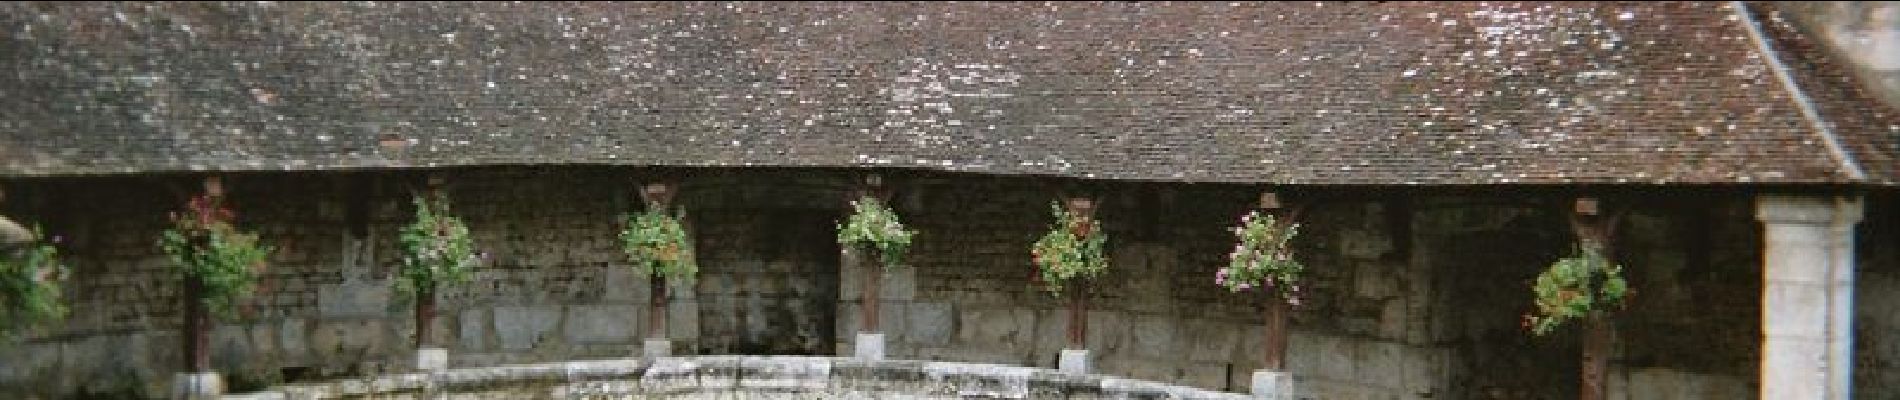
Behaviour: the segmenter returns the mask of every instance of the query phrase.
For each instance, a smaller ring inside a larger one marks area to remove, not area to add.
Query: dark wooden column
[[[649,313],[647,339],[666,339],[668,335],[666,331],[668,298],[667,293],[667,279],[656,272],[649,275],[650,293],[650,309]],[[670,213],[673,199],[677,192],[677,183],[669,181],[655,181],[643,185],[640,192],[648,210],[657,212]],[[690,254],[681,254],[680,257],[690,257]]]
[[[1609,358],[1612,354],[1616,332],[1609,311],[1599,309],[1590,313],[1584,320],[1581,355],[1580,400],[1604,400],[1607,396],[1607,379]],[[1616,224],[1628,209],[1622,209],[1605,216],[1598,200],[1591,197],[1581,197],[1576,199],[1569,219],[1571,227],[1582,248],[1597,252],[1614,266],[1615,258],[1611,242]],[[1597,282],[1591,282],[1591,290],[1595,290]]]
[[[1086,280],[1074,279],[1067,282],[1066,295],[1068,302],[1069,323],[1068,328],[1068,349],[1077,350],[1086,349],[1086,337],[1088,325],[1088,319],[1086,314],[1088,289]],[[1096,207],[1095,200],[1085,197],[1070,197],[1064,200],[1067,211],[1076,217],[1075,223],[1068,227],[1078,239],[1085,238],[1091,234],[1091,224],[1086,223],[1093,220]]]
[[[1264,313],[1264,352],[1262,369],[1278,371],[1285,371],[1285,356],[1287,352],[1288,333],[1287,328],[1290,311],[1290,305],[1272,289],[1262,286],[1262,294],[1265,298]],[[1284,207],[1277,193],[1269,191],[1261,194],[1258,206],[1263,213],[1273,216],[1276,224],[1283,228],[1293,225],[1303,207],[1298,204],[1290,208]]]
[[[180,297],[183,304],[183,347],[186,354],[185,366],[187,373],[204,373],[211,372],[209,331],[211,323],[209,312],[206,307],[203,277],[184,273],[182,280],[183,289]],[[203,185],[207,210],[212,210],[212,214],[188,215],[184,217],[206,219],[198,222],[207,223],[216,218],[215,210],[220,209],[225,191],[220,178],[214,176],[205,178]],[[188,233],[195,249],[201,250],[206,248],[209,243],[209,230],[201,230]]]
[[[436,313],[436,282],[430,280],[416,283],[415,334],[415,345],[418,349],[430,347],[430,339],[432,328],[432,322]],[[435,211],[432,215],[435,219],[432,223],[438,237],[446,236],[449,232],[445,223],[447,216],[441,213],[446,203],[445,179],[438,175],[428,176],[425,198],[425,202]]]
[[[861,333],[880,333],[879,314],[881,287],[881,279],[883,270],[882,255],[877,248],[860,248],[860,256],[848,260],[858,264],[851,267],[864,269],[864,282],[861,291]],[[863,196],[872,196],[889,208],[890,192],[884,187],[882,177],[876,173],[865,176],[860,188],[850,200],[854,201]]]

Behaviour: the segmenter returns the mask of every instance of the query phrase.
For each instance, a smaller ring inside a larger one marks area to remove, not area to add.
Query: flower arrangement
[[[877,250],[884,268],[897,268],[900,264],[917,231],[906,229],[894,212],[874,197],[866,195],[857,200],[851,202],[854,212],[838,228],[838,243],[845,246],[867,245]]]
[[[1038,268],[1040,277],[1045,289],[1060,296],[1066,281],[1081,278],[1090,278],[1098,276],[1106,270],[1109,260],[1104,251],[1107,238],[1098,221],[1085,215],[1078,215],[1065,209],[1059,203],[1052,206],[1055,222],[1051,229],[1034,244],[1031,251],[1032,261]]]
[[[402,253],[402,261],[398,289],[401,294],[410,295],[433,290],[439,285],[463,282],[467,280],[472,269],[479,265],[484,256],[476,252],[469,230],[461,220],[451,214],[447,200],[442,198],[427,198],[418,194],[412,199],[416,207],[415,220],[400,231],[399,240]]]
[[[626,225],[620,236],[623,243],[623,250],[637,273],[644,276],[654,274],[659,276],[691,279],[696,273],[697,269],[693,254],[693,244],[678,217],[661,209],[654,209],[643,212],[630,213],[626,217]]]
[[[1289,243],[1298,233],[1298,224],[1281,224],[1271,215],[1253,211],[1242,217],[1240,225],[1231,229],[1239,240],[1229,258],[1229,265],[1218,270],[1214,282],[1236,293],[1256,288],[1270,291],[1287,301],[1290,305],[1299,306],[1301,302],[1300,276],[1304,268],[1300,263],[1293,259]]]
[[[61,241],[56,235],[51,242],[31,245],[0,255],[0,334],[39,322],[62,318],[67,311],[60,298],[60,285],[67,276],[67,270],[59,261],[55,245]],[[36,226],[33,230],[34,237],[42,237]]]
[[[221,316],[232,316],[237,301],[251,293],[258,275],[264,266],[272,247],[260,244],[256,235],[242,232],[232,225],[235,215],[230,209],[223,207],[216,196],[200,195],[190,199],[185,215],[174,212],[170,216],[173,226],[161,233],[159,244],[174,266],[189,279],[197,279],[202,285],[201,300],[214,313]]]
[[[1629,289],[1625,280],[1621,275],[1621,267],[1613,264],[1596,247],[1584,246],[1576,256],[1558,260],[1536,278],[1533,287],[1536,310],[1524,316],[1524,326],[1534,334],[1541,336],[1560,326],[1569,320],[1587,316],[1591,313],[1614,307],[1620,307],[1628,297]]]

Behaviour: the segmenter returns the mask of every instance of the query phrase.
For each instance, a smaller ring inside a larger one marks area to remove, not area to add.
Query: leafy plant
[[[1229,265],[1218,270],[1215,279],[1216,284],[1223,286],[1234,292],[1246,291],[1255,288],[1274,291],[1291,305],[1297,306],[1301,303],[1299,279],[1304,269],[1303,265],[1293,259],[1289,241],[1298,234],[1298,224],[1281,224],[1271,215],[1253,211],[1242,217],[1240,225],[1232,229],[1239,240],[1229,257]]]
[[[415,220],[400,231],[399,240],[403,257],[397,290],[406,295],[415,295],[420,290],[432,290],[440,285],[466,282],[472,270],[481,263],[483,256],[476,251],[468,228],[460,219],[452,215],[447,199],[438,197],[433,199],[418,194],[413,199],[416,209]]]
[[[1594,312],[1622,306],[1629,293],[1627,283],[1621,275],[1621,267],[1613,264],[1596,248],[1584,245],[1576,256],[1558,260],[1536,278],[1533,287],[1536,310],[1524,316],[1524,326],[1537,336],[1544,335],[1572,319],[1585,317]]]
[[[229,209],[224,207],[213,197],[202,195],[190,199],[185,215],[174,212],[170,216],[173,226],[161,233],[159,244],[177,270],[187,279],[197,279],[202,285],[200,299],[214,314],[226,317],[232,316],[237,301],[251,294],[258,274],[265,266],[272,247],[260,244],[256,235],[240,231],[231,224],[236,215]]]
[[[56,236],[51,243],[40,243],[31,245],[0,255],[0,333],[10,333],[16,329],[47,321],[63,318],[67,311],[61,300],[60,285],[68,275],[66,267],[60,263],[55,245],[59,240]],[[43,237],[39,228],[34,227],[34,237]]]
[[[663,209],[652,209],[647,211],[630,213],[626,217],[626,226],[620,235],[624,251],[636,272],[643,276],[654,274],[663,277],[691,279],[696,275],[697,267],[693,255],[693,245],[679,218]]]
[[[868,245],[877,250],[884,268],[895,268],[901,265],[902,259],[917,231],[906,229],[894,212],[874,197],[868,195],[851,202],[854,211],[838,229],[838,243],[845,246]]]
[[[1073,279],[1083,279],[1097,277],[1106,270],[1109,260],[1104,251],[1107,238],[1095,219],[1072,213],[1055,203],[1052,207],[1056,221],[1049,231],[1034,244],[1031,251],[1033,262],[1038,268],[1045,289],[1059,296],[1066,282]]]

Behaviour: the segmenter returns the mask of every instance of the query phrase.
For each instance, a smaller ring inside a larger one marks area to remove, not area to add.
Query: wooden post
[[[1068,349],[1081,350],[1086,349],[1086,337],[1088,324],[1086,312],[1087,288],[1087,282],[1078,279],[1068,283],[1067,292],[1069,310]],[[1088,236],[1091,232],[1091,225],[1086,222],[1093,221],[1093,214],[1095,207],[1093,200],[1085,197],[1072,197],[1067,200],[1065,205],[1073,215],[1077,217],[1075,224],[1069,227],[1074,235],[1080,238]]]
[[[210,353],[210,316],[204,301],[204,283],[201,276],[187,275],[183,277],[183,291],[180,296],[183,302],[184,334],[183,343],[186,354],[186,371],[192,373],[202,373],[211,372]],[[220,208],[224,190],[220,178],[214,176],[205,178],[203,185],[207,202],[202,206],[213,212]],[[209,243],[209,231],[200,230],[189,233],[196,249],[204,249]]]
[[[1286,330],[1288,313],[1288,306],[1284,300],[1264,286],[1262,290],[1266,298],[1264,321],[1264,342],[1263,369],[1278,371],[1284,371],[1288,337]],[[1259,208],[1268,214],[1275,215],[1276,224],[1286,225],[1291,223],[1290,216],[1281,216],[1282,204],[1275,192],[1268,191],[1262,193],[1259,202]]]
[[[415,347],[420,349],[429,347],[432,328],[432,322],[436,312],[436,288],[434,282],[418,282],[419,286],[416,291],[415,326]],[[438,236],[447,236],[446,216],[441,211],[446,201],[446,195],[443,189],[446,180],[439,175],[431,174],[427,180],[427,192],[425,201],[428,206],[437,209],[432,222]]]
[[[881,299],[882,255],[877,248],[862,248],[864,254],[856,258],[856,262],[865,268],[864,285],[861,290],[862,300],[862,332],[871,333],[880,332],[879,309]],[[860,194],[874,197],[888,207],[889,194],[882,185],[882,177],[876,173],[865,176]]]
[[[1580,400],[1604,400],[1607,396],[1607,381],[1608,365],[1616,333],[1608,311],[1598,310],[1590,313],[1584,320],[1581,354]],[[1576,199],[1570,219],[1571,226],[1582,247],[1598,252],[1613,263],[1614,255],[1610,244],[1615,225],[1625,210],[1620,210],[1607,216],[1603,215],[1599,201],[1590,197],[1581,197]]]
[[[667,339],[666,321],[668,301],[666,278],[654,273],[649,276],[650,292],[650,306],[647,339]],[[649,210],[661,212],[668,212],[676,187],[672,182],[651,182],[642,187],[642,195]],[[689,255],[680,253],[679,257],[689,257]]]

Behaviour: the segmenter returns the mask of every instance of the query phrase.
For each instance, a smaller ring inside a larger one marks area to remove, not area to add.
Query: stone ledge
[[[608,395],[723,393],[753,393],[778,397],[807,395],[816,398],[843,396],[913,395],[992,398],[1115,398],[1246,399],[1250,396],[1100,375],[1070,374],[1048,369],[1004,365],[896,360],[876,361],[837,357],[771,356],[665,357],[649,361],[636,358],[563,362],[449,370],[276,387],[262,392],[228,395],[226,399],[320,399],[382,395],[486,394],[541,397],[566,397]]]

